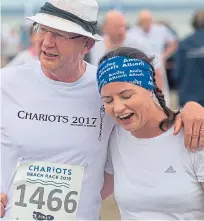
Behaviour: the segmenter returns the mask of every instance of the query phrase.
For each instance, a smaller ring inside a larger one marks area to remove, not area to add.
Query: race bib
[[[17,167],[17,172],[14,179],[12,188],[13,192],[12,199],[11,220],[75,220],[80,196],[84,171],[84,167],[61,164],[40,162],[28,162],[21,165]]]

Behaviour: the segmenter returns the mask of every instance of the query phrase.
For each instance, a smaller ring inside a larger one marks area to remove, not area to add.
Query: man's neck
[[[86,63],[83,61],[84,62],[78,65],[74,68],[73,69],[67,68],[66,71],[62,70],[62,69],[51,71],[46,70],[42,68],[43,72],[46,76],[52,80],[62,82],[68,83],[72,83],[77,81],[82,77],[86,70]]]
[[[113,40],[108,36],[106,36],[104,42],[105,40],[105,45],[107,50],[110,50],[115,49],[121,46],[122,46],[124,41],[118,42],[116,42]]]
[[[145,28],[141,27],[141,29],[145,34],[149,34],[151,29],[151,27],[147,28]]]

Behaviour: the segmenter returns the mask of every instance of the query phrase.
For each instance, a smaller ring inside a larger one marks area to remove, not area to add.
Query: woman
[[[178,220],[190,220],[194,219],[199,220],[204,219],[204,151],[192,153],[185,149],[183,143],[183,135],[182,131],[177,137],[172,135],[173,126],[177,113],[166,107],[164,97],[161,91],[156,84],[154,67],[152,65],[152,59],[136,49],[124,47],[107,53],[101,60],[99,66],[97,74],[98,85],[104,104],[106,111],[115,119],[118,124],[113,131],[113,135],[110,141],[110,146],[108,160],[106,167],[106,173],[114,175],[114,192],[117,203],[119,207],[122,219],[147,220],[147,219]],[[112,176],[106,174],[105,178],[105,182],[110,184]]]

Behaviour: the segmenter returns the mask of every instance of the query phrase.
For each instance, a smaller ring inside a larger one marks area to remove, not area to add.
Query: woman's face
[[[153,101],[151,92],[143,88],[130,83],[116,82],[115,82],[104,85],[101,91],[101,95],[103,99],[105,108],[107,113],[113,117],[125,130],[132,132],[141,128],[148,122],[150,112]]]

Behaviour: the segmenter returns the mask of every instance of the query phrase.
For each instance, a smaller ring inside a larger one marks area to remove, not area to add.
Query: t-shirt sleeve
[[[171,42],[176,40],[176,37],[168,28],[164,27],[164,30],[166,42]]]
[[[112,161],[111,152],[110,147],[111,149],[110,145],[110,141],[109,144],[107,154],[107,158],[105,168],[105,172],[107,172],[109,174],[113,175],[114,173]]]
[[[115,147],[116,144],[117,146],[116,127],[114,127],[110,137],[109,140],[107,153],[107,157],[105,167],[105,172],[107,172],[109,174],[113,175],[114,173],[113,161],[112,158],[113,158],[112,153],[114,151]]]
[[[191,153],[191,157],[194,169],[194,171],[196,175],[199,182],[204,182],[204,150],[200,151],[196,151],[195,153]]]

